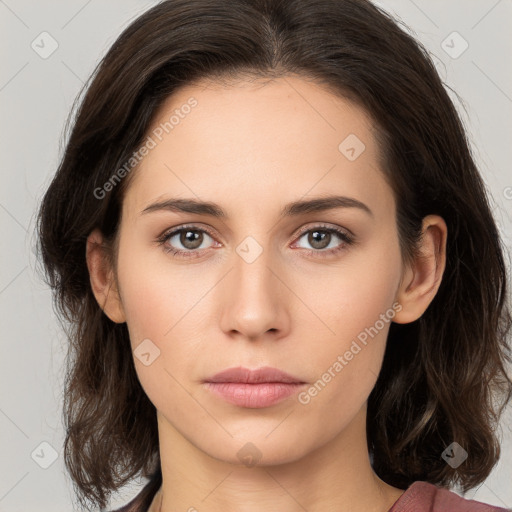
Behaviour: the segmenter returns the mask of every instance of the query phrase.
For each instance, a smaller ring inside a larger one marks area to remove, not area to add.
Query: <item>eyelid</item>
[[[299,237],[306,232],[317,229],[319,230],[323,229],[337,231],[346,234],[346,236],[352,238],[356,238],[353,232],[347,228],[332,224],[320,222],[317,222],[312,225],[308,225],[302,228],[300,228],[299,232],[294,237]]]
[[[213,238],[216,237],[211,229],[200,224],[182,224],[184,225],[179,225],[172,228],[168,228],[161,233],[157,238],[158,242],[163,239],[167,239],[171,236],[187,229],[195,231],[203,231]]]

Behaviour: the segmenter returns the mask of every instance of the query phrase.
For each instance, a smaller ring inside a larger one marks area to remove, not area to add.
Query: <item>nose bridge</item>
[[[272,275],[269,269],[272,265],[272,259],[271,252],[268,247],[264,248],[254,241],[248,240],[241,243],[236,250],[236,256],[234,256],[234,272],[235,286],[239,287],[240,291],[250,295],[265,295],[269,293],[269,287],[272,287],[271,279]]]
[[[223,329],[227,331],[236,330],[249,337],[258,337],[270,329],[283,329],[281,316],[283,312],[282,295],[282,290],[278,290],[279,281],[274,274],[277,262],[267,244],[263,245],[251,237],[247,237],[236,248],[233,254],[233,269],[230,273],[229,290],[224,305],[225,309],[223,313]]]

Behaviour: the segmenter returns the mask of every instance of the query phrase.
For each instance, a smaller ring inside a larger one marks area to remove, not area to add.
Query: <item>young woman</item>
[[[458,116],[425,50],[386,14],[366,0],[168,0],[147,11],[124,31],[99,65],[81,103],[60,167],[41,204],[39,227],[42,256],[62,317],[69,322],[70,354],[65,399],[66,428],[65,461],[83,507],[107,507],[111,494],[136,476],[149,477],[149,483],[122,511],[348,511],[352,512],[489,511],[504,510],[460,497],[449,488],[458,483],[464,491],[483,483],[500,456],[497,421],[512,392],[507,339],[510,323],[503,252],[484,188]]]

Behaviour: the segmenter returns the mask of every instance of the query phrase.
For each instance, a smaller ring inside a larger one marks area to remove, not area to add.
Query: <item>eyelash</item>
[[[323,225],[319,225],[303,230],[297,236],[297,241],[305,234],[316,231],[337,235],[343,241],[340,245],[332,249],[316,249],[309,250],[305,249],[308,255],[327,257],[331,256],[341,251],[347,247],[355,243],[354,237],[343,230]],[[208,234],[211,238],[216,239],[208,229],[200,228],[194,225],[185,225],[171,231],[167,231],[157,238],[157,242],[164,247],[165,251],[179,258],[193,258],[202,256],[201,252],[208,249],[198,250],[184,250],[176,249],[166,244],[172,237],[184,231],[202,232]]]

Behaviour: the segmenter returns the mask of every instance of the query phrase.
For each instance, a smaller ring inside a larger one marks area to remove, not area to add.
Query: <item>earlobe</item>
[[[402,309],[394,317],[395,323],[410,323],[420,318],[434,298],[440,286],[446,263],[447,226],[443,218],[437,215],[429,215],[423,219],[422,234],[418,254],[405,271],[395,299],[402,305]]]
[[[86,259],[89,272],[91,287],[97,301],[99,305],[106,315],[115,323],[122,323],[126,321],[124,312],[115,280],[113,269],[112,269],[105,249],[103,235],[99,229],[95,229],[89,234],[86,244]]]

